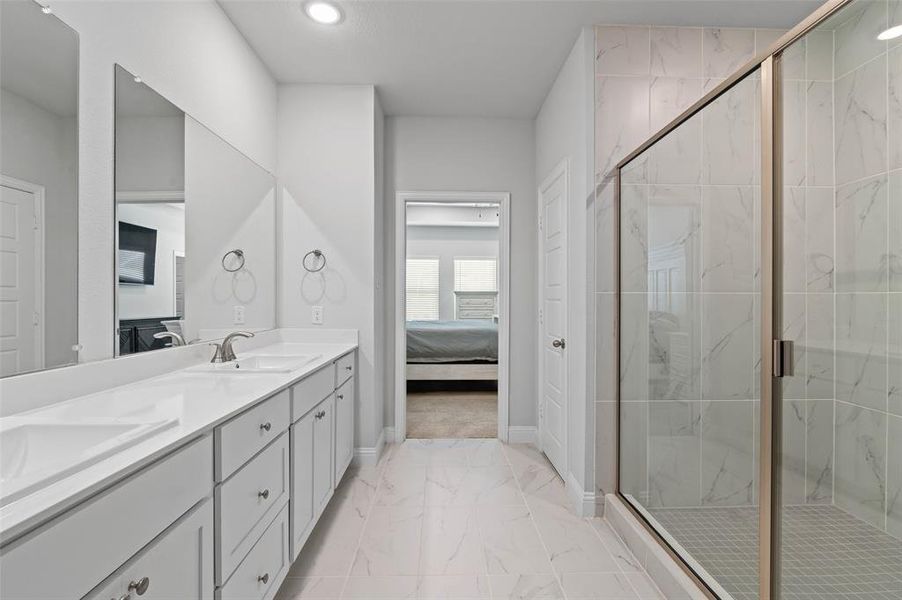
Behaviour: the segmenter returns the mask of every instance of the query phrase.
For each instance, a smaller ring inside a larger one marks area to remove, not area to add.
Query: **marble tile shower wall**
[[[823,148],[833,148],[834,188],[807,187],[815,203],[808,206],[807,227],[815,249],[808,248],[809,268],[814,260],[834,267],[809,269],[808,319],[809,377],[817,388],[835,378],[834,503],[865,521],[902,538],[902,40],[878,41],[877,34],[902,21],[902,1],[860,0],[829,23],[833,38],[833,144],[808,139],[807,152],[821,152]],[[828,360],[813,361],[811,356],[829,346],[822,341],[830,335],[822,325],[829,322],[830,296],[820,292],[833,293],[835,356],[831,375]],[[833,255],[829,256],[828,222],[833,217]]]
[[[649,506],[750,505],[756,496],[755,465],[757,324],[756,319],[757,259],[755,247],[758,205],[758,80],[753,75],[636,160],[624,177],[624,240],[621,261],[625,294],[622,318],[625,351],[622,357],[623,487]],[[782,31],[748,29],[597,26],[596,31],[596,342],[596,481],[600,492],[613,491],[615,467],[614,273],[611,169],[631,150],[778,38]],[[672,303],[662,308],[656,272],[677,265],[681,275],[670,288]]]
[[[785,382],[784,503],[834,503],[881,529],[902,537],[902,42],[877,43],[876,33],[902,21],[902,1],[859,1],[827,27],[822,27],[788,50],[784,59],[785,191],[785,334],[796,341],[796,376]],[[625,182],[624,285],[635,301],[623,303],[624,390],[623,487],[651,506],[741,505],[755,498],[758,330],[755,279],[742,267],[758,263],[748,251],[756,234],[757,172],[747,168],[755,162],[757,122],[742,101],[758,92],[739,87],[683,126],[635,164]],[[598,26],[596,68],[596,317],[598,342],[596,372],[596,481],[601,492],[614,488],[614,282],[611,168],[630,150],[780,35],[779,31]],[[685,286],[668,310],[678,325],[656,316],[655,282],[648,279],[648,266],[673,260],[675,247],[684,258]],[[727,148],[755,151],[750,162],[737,161]],[[674,366],[675,355],[693,357]],[[674,338],[686,347],[675,351]]]

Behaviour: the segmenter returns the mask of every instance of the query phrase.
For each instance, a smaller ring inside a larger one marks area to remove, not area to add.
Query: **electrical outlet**
[[[323,306],[312,306],[312,314],[311,316],[312,320],[312,324],[319,325],[323,324]]]
[[[245,323],[245,307],[238,305],[233,307],[233,324],[237,325],[241,325]]]

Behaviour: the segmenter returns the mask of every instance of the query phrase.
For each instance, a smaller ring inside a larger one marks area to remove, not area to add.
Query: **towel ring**
[[[326,265],[327,261],[323,252],[318,249],[314,249],[305,254],[302,260],[302,266],[307,271],[313,273],[321,271]],[[308,266],[308,259],[312,256],[321,260],[321,264],[319,266],[315,267]]]
[[[224,254],[221,260],[222,265],[225,271],[230,272],[236,272],[240,270],[244,267],[245,263],[245,255],[242,249],[233,249]],[[226,261],[231,254],[235,256],[238,262],[238,266],[234,268],[230,268],[226,265]]]

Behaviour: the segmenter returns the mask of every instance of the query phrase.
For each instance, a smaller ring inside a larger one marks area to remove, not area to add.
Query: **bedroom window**
[[[406,262],[406,317],[407,321],[418,320],[439,320],[439,258],[408,258]]]
[[[497,260],[493,258],[454,258],[454,283],[456,292],[497,292]]]

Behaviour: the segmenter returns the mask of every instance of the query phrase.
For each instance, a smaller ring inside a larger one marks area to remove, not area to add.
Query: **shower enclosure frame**
[[[783,51],[854,0],[829,0],[799,24],[709,92],[621,160],[614,168],[613,178],[614,194],[614,263],[615,289],[614,366],[616,399],[616,483],[615,494],[654,539],[709,598],[718,600],[719,596],[621,491],[621,383],[620,368],[622,278],[621,267],[621,170],[683,123],[698,113],[748,75],[760,69],[760,146],[761,229],[759,241],[761,254],[761,292],[760,359],[761,363],[758,465],[759,488],[758,495],[759,516],[758,579],[760,600],[776,600],[779,596],[779,555],[781,511],[780,496],[782,375],[779,371],[785,358],[781,343],[782,303],[782,217],[783,205],[782,182],[782,87],[781,72]]]

